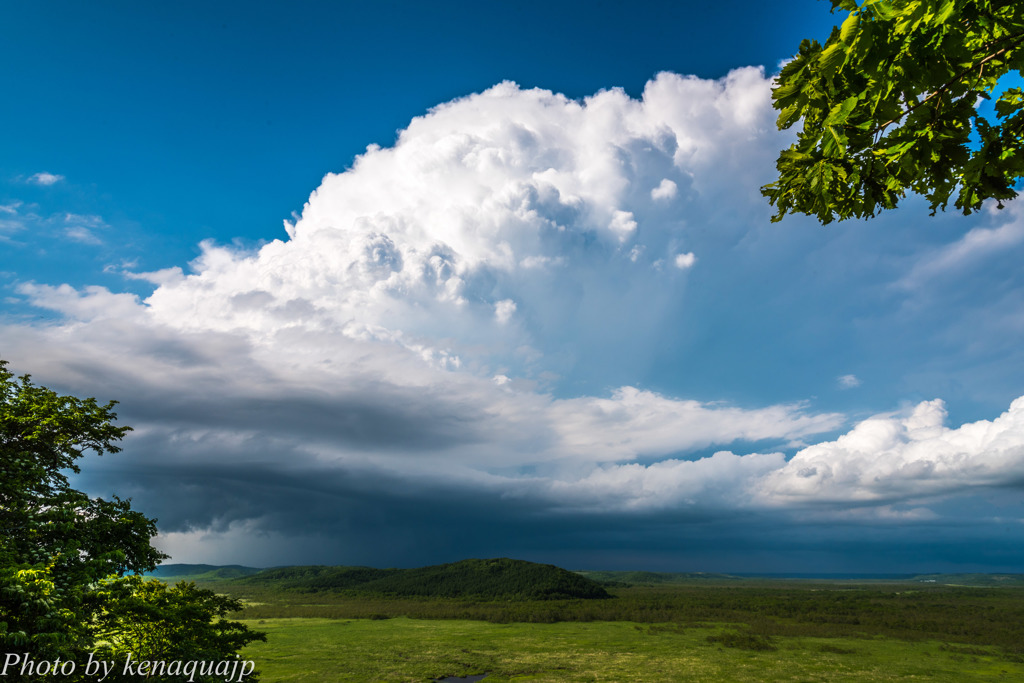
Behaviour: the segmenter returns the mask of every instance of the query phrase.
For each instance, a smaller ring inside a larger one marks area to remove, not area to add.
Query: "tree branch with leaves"
[[[978,210],[987,199],[1001,203],[1016,196],[1024,171],[1024,91],[1013,86],[996,93],[1001,77],[1024,70],[1024,3],[1014,0],[832,0],[833,10],[847,13],[840,27],[835,27],[824,45],[805,39],[796,57],[782,68],[772,92],[780,130],[802,123],[795,143],[779,154],[778,179],[761,190],[777,210],[773,222],[792,212],[813,215],[823,224],[851,218],[870,218],[882,210],[895,208],[908,192],[925,196],[933,213],[952,202],[966,215]],[[996,97],[994,122],[979,113],[979,102]]]

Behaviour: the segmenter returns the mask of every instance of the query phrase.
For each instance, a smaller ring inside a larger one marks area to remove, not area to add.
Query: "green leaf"
[[[855,95],[844,100],[832,108],[825,120],[825,125],[840,125],[845,124],[849,117],[856,107],[859,101],[858,97]]]
[[[1019,111],[1024,105],[1024,92],[1018,88],[1012,88],[1005,91],[997,101],[994,106],[997,116],[1004,118],[1010,116]]]
[[[792,148],[780,152],[780,160],[784,160],[795,163],[804,162],[808,162],[813,159],[810,155],[798,151],[791,147]]]
[[[777,120],[777,125],[780,130],[787,129],[793,125],[800,117],[800,108],[795,105],[792,105],[782,110]]]
[[[856,32],[859,24],[859,15],[856,13],[851,13],[842,24],[840,30],[840,40],[844,43],[849,44]]]
[[[838,157],[846,153],[847,137],[838,127],[831,125],[827,125],[823,128],[826,134],[824,143],[822,149],[826,156],[833,157]]]
[[[801,83],[793,77],[792,79],[780,80],[779,84],[773,89],[773,98],[777,101],[793,97],[799,93],[801,89]]]
[[[952,14],[956,8],[955,0],[943,0],[943,1],[935,15],[934,21],[938,24],[942,24],[946,22]]]
[[[840,42],[835,42],[825,48],[819,57],[821,68],[826,74],[831,75],[835,73],[843,64],[846,56],[845,48]]]

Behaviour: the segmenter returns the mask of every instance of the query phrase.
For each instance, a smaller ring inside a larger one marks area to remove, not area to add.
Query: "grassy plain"
[[[1024,586],[953,586],[922,583],[730,580],[610,587],[612,600],[482,600],[360,595],[338,591],[299,592],[223,581],[208,586],[243,599],[248,607],[235,617],[268,634],[268,642],[250,645],[245,654],[256,661],[266,683],[320,681],[430,681],[442,676],[487,673],[486,683],[505,681],[685,681],[730,682],[933,681],[954,683],[980,681],[1024,681]]]
[[[267,631],[268,642],[251,645],[245,654],[256,661],[265,682],[318,683],[325,681],[430,681],[443,676],[488,673],[486,681],[617,682],[652,682],[687,681],[713,683],[745,682],[920,681],[962,683],[986,681],[1024,681],[1024,664],[1004,658],[993,648],[953,646],[933,641],[908,642],[887,638],[828,638],[790,637],[772,639],[769,650],[748,650],[715,641],[725,634],[743,635],[745,629],[722,625],[687,626],[622,622],[563,622],[551,624],[497,624],[477,621],[394,618],[385,620],[279,619],[256,621],[249,625]]]

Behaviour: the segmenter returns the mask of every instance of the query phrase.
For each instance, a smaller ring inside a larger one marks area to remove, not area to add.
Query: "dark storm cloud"
[[[653,569],[671,571],[778,572],[916,572],[971,569],[1011,570],[1024,560],[1024,552],[1016,541],[1022,505],[1009,495],[974,499],[967,519],[935,518],[910,525],[889,520],[813,516],[798,520],[791,511],[683,510],[648,511],[594,510],[584,513],[568,511],[524,484],[512,496],[508,486],[468,485],[436,479],[420,481],[383,468],[345,469],[312,466],[297,453],[254,442],[251,463],[229,466],[213,461],[177,465],[158,458],[105,458],[106,468],[93,461],[84,483],[117,480],[144,512],[159,518],[162,534],[230,535],[234,524],[243,523],[251,545],[259,547],[260,564],[326,563],[409,566],[452,561],[467,557],[513,556],[578,568]],[[973,521],[1000,511],[1008,517],[979,529]],[[231,562],[240,560],[229,551],[210,561]],[[955,514],[957,502],[933,504]]]
[[[215,428],[227,430],[258,431],[281,438],[291,437],[309,442],[329,442],[338,447],[355,447],[368,450],[386,450],[401,449],[407,452],[428,451],[481,441],[482,437],[475,429],[482,418],[469,405],[456,412],[446,401],[425,392],[417,397],[383,387],[367,387],[367,392],[336,396],[293,395],[274,398],[244,397],[233,398],[229,404],[221,396],[197,396],[160,402],[138,402],[139,408],[122,410],[125,420],[158,425],[188,424],[191,429]]]

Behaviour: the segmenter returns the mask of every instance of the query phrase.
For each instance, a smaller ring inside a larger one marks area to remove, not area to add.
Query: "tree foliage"
[[[118,658],[132,652],[137,657],[232,655],[245,643],[263,637],[221,617],[240,608],[239,603],[184,583],[174,587],[155,581],[144,581],[139,574],[153,570],[165,556],[149,543],[156,532],[155,521],[132,509],[130,500],[93,498],[71,487],[67,474],[80,472],[77,461],[89,451],[101,455],[119,452],[118,443],[131,428],[115,425],[114,401],[101,406],[96,400],[65,396],[33,384],[29,376],[15,377],[0,360],[0,651],[26,654],[35,661],[57,660],[80,662],[90,654]]]
[[[134,575],[103,582],[97,589],[101,611],[96,617],[97,656],[110,661],[123,661],[130,656],[136,661],[189,662],[223,661],[253,640],[265,640],[264,635],[251,632],[241,623],[224,619],[227,613],[241,611],[242,605],[238,600],[199,588],[192,582],[180,582],[173,586]],[[195,680],[224,682],[224,678],[198,676]],[[242,680],[251,682],[258,679],[250,676]],[[120,679],[110,678],[112,682],[119,683]]]
[[[986,199],[1006,200],[1016,196],[1015,186],[1024,174],[1024,93],[1019,87],[1006,88],[995,100],[996,119],[992,122],[978,112],[978,103],[994,96],[1000,77],[1024,69],[1024,4],[1018,0],[831,0],[834,9],[847,13],[840,27],[835,27],[824,45],[804,39],[796,57],[783,67],[772,92],[780,129],[787,129],[802,121],[797,142],[778,156],[778,180],[762,188],[762,192],[777,209],[773,222],[792,212],[813,215],[825,225],[835,219],[872,217],[881,209],[895,208],[908,191],[925,196],[933,211],[946,208],[951,198],[965,215],[978,210]]]

